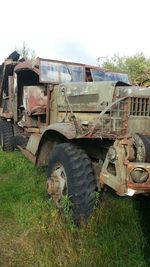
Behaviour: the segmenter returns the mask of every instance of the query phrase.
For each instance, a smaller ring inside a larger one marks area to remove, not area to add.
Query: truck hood
[[[119,98],[136,96],[137,97],[150,97],[150,88],[134,86],[121,82],[114,82],[102,81],[102,82],[68,83],[63,84],[59,85],[57,93],[57,97],[58,111],[62,111],[66,110],[67,103],[69,100],[69,103],[73,111],[82,112],[100,112],[103,110],[113,102],[117,99]],[[68,99],[66,102],[66,95]]]
[[[134,97],[150,97],[150,88],[146,87],[132,86],[116,86],[115,93],[116,97],[122,98],[123,97],[129,97],[127,96]]]

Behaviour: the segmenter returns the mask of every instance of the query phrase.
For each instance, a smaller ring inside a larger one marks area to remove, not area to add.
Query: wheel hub
[[[54,167],[50,177],[49,178],[47,182],[47,189],[49,196],[50,194],[56,204],[59,203],[60,200],[66,188],[66,183],[67,179],[65,170],[61,163],[57,163]]]

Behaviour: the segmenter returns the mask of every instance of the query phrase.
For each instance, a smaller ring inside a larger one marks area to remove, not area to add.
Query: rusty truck
[[[96,192],[106,187],[110,187],[120,196],[150,193],[150,89],[130,85],[127,74],[107,72],[97,67],[76,63],[38,58],[30,61],[24,61],[10,55],[0,67],[0,144],[4,151],[18,149],[37,166],[47,166],[47,193],[59,208],[63,195],[68,195],[71,205],[72,216],[76,223],[87,220],[92,213],[96,200]]]

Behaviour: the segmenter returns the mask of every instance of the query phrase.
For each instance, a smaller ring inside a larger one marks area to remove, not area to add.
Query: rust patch
[[[44,95],[44,92],[45,88],[40,86],[25,86],[24,89],[24,95],[23,100],[26,112],[31,116],[32,115],[44,114],[46,113],[47,101],[47,96]]]

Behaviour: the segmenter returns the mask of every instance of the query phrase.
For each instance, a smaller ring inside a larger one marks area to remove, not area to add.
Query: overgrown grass
[[[36,267],[56,267],[58,266],[69,267],[143,267],[150,266],[150,255],[149,251],[150,241],[150,205],[148,199],[138,197],[134,198],[120,198],[110,192],[100,200],[96,209],[86,228],[77,229],[71,222],[67,212],[63,215],[54,208],[51,202],[47,198],[45,191],[45,170],[36,168],[18,152],[12,153],[8,153],[0,152],[0,266],[5,267],[25,267],[29,266]]]

